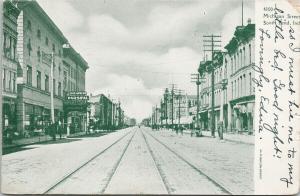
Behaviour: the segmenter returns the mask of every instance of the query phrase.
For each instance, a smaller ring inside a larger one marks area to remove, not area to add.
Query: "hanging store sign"
[[[74,91],[72,92],[68,92],[65,97],[64,106],[64,110],[67,112],[71,111],[75,111],[86,112],[87,110],[88,103],[89,97],[85,91]]]
[[[68,105],[86,105],[89,99],[89,97],[85,91],[75,91],[73,92],[68,92],[66,95],[65,104]]]

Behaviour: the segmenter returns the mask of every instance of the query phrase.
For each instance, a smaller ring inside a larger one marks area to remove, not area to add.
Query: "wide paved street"
[[[155,131],[145,127],[132,127],[99,137],[91,137],[71,138],[51,144],[43,144],[26,146],[26,150],[4,155],[2,165],[2,189],[4,193],[48,193],[99,194],[104,193],[111,194],[126,193],[137,194],[141,193],[148,194],[251,194],[253,190],[253,145],[220,140],[216,138],[204,137],[198,138],[187,135],[178,135],[170,130]]]

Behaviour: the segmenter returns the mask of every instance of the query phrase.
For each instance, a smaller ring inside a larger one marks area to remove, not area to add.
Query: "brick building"
[[[3,4],[3,35],[2,33],[3,38],[2,61],[2,110],[2,127],[5,131],[8,127],[16,125],[16,115],[17,93],[17,84],[16,84],[18,64],[17,57],[17,20],[20,10],[10,1],[4,1]]]
[[[64,97],[69,94],[75,92],[82,92],[83,96],[85,93],[85,73],[88,68],[88,64],[80,54],[75,51],[73,47],[69,44],[64,44],[63,47],[63,69],[62,67],[63,77],[62,88]],[[78,107],[70,105],[64,100],[64,120],[65,124],[69,126],[69,130],[71,134],[78,132],[85,132],[87,129],[88,120],[87,117],[87,104],[83,103],[84,107]]]
[[[225,47],[226,51],[224,52],[216,52],[213,57],[213,61],[203,61],[200,63],[198,71],[203,81],[200,86],[200,120],[201,128],[205,130],[211,130],[212,94],[211,90],[212,80],[212,72],[214,75],[214,98],[215,128],[221,120],[225,129],[229,131],[243,131],[251,133],[253,132],[254,103],[255,99],[254,91],[254,87],[252,79],[254,76],[254,71],[252,67],[254,63],[255,26],[249,22],[246,26],[237,26],[233,37]],[[213,73],[211,68],[211,67],[215,67]]]
[[[51,105],[50,96],[51,84],[51,67],[52,59],[51,54],[53,53],[53,59],[54,63],[53,70],[53,85],[55,120],[62,119],[63,115],[63,61],[63,45],[68,42],[62,33],[38,4],[36,1],[18,1],[16,4],[21,11],[17,21],[18,25],[18,45],[17,43],[18,60],[20,64],[18,71],[18,89],[17,120],[18,130],[29,134],[46,126],[50,123],[51,119],[50,111]]]

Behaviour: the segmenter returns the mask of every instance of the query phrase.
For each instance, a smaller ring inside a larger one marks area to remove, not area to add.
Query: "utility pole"
[[[54,111],[54,91],[53,93],[54,89],[54,83],[53,79],[54,80],[53,76],[54,60],[54,54],[52,50],[51,57],[51,66],[50,75],[50,79],[51,83],[50,81],[51,86],[50,91],[51,107],[51,122],[53,123],[55,122]]]
[[[164,93],[164,97],[165,111],[164,109],[165,124],[166,128],[168,128],[168,98],[169,94],[168,96],[169,91],[168,93],[168,88],[166,88]]]
[[[215,97],[214,92],[214,79],[215,81],[214,74],[214,67],[213,63],[214,57],[215,52],[219,51],[216,49],[221,47],[220,42],[222,41],[220,40],[221,36],[219,35],[215,35],[211,34],[213,35],[205,35],[203,36],[204,40],[203,39],[204,45],[204,51],[210,51],[211,53],[211,64],[209,68],[208,68],[211,73],[211,113],[211,133],[212,137],[215,137],[215,111],[214,109],[215,105],[214,101]],[[207,43],[209,44],[204,44]],[[218,43],[220,44],[215,44]],[[209,48],[206,48],[207,47]]]
[[[178,98],[179,105],[178,103],[179,107],[179,116],[178,125],[180,126],[181,110],[181,92],[179,89]]]
[[[175,84],[171,84],[172,87],[171,90],[172,88],[171,93],[171,100],[172,98],[171,107],[172,105],[171,112],[172,116],[171,120],[172,126],[172,131],[174,127],[174,96]]]
[[[200,81],[200,74],[198,73],[196,74],[191,74],[191,78],[192,82],[191,80],[192,83],[196,83],[197,87],[197,106],[196,121],[196,128],[198,129],[200,128],[199,123],[199,117],[200,103],[199,99],[200,87],[201,82]],[[201,131],[200,134],[201,136]]]
[[[155,126],[157,129],[157,122],[158,124],[157,115],[157,104],[155,107]]]

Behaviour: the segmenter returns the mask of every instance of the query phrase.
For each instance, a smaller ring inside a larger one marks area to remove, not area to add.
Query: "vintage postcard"
[[[300,2],[295,0],[87,0],[3,0],[1,4],[1,36],[0,97],[0,123],[2,147],[1,172],[1,194],[60,194],[83,195],[108,194],[152,194],[214,195],[295,194],[299,193],[300,111],[299,107],[300,39]]]

